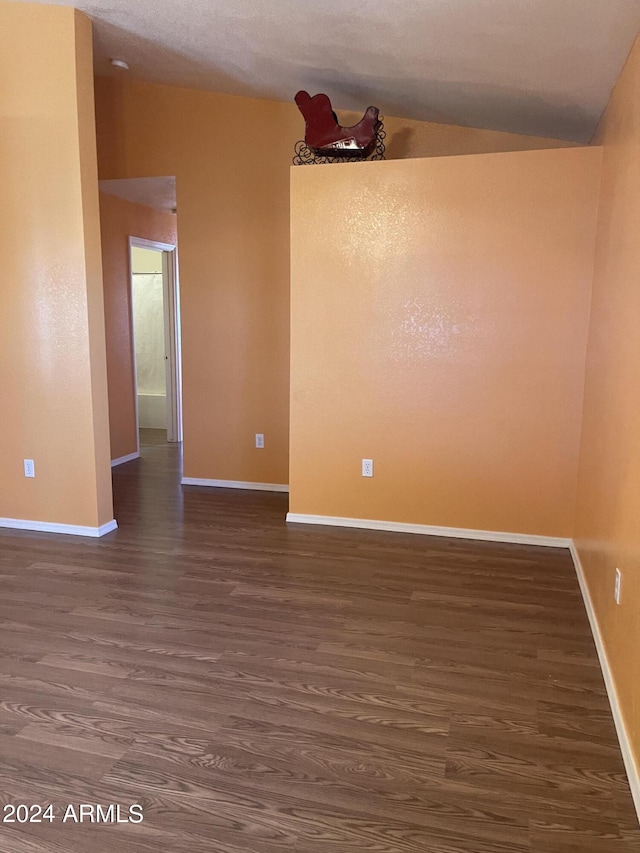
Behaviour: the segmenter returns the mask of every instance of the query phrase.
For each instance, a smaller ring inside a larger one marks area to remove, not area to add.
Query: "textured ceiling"
[[[175,177],[163,177],[107,180],[99,182],[100,191],[138,204],[142,204],[158,210],[170,211],[176,207],[176,184]]]
[[[361,111],[371,103],[380,107],[383,114],[584,141],[590,138],[640,26],[640,0],[325,0],[314,4],[306,0],[84,0],[76,3],[94,19],[97,72],[114,73],[108,59],[119,56],[130,62],[132,78],[290,102],[297,89],[328,92],[337,108]]]

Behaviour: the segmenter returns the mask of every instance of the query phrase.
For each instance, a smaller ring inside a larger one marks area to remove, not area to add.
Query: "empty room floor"
[[[596,654],[568,551],[284,524],[287,495],[180,487],[178,447],[144,442],[142,458],[113,471],[118,530],[100,540],[15,532],[0,532],[0,767],[3,819],[19,804],[30,806],[28,823],[0,823],[0,853],[250,853],[578,853],[640,852],[640,836]],[[120,806],[120,823],[91,822],[92,816],[115,818],[109,806]],[[48,805],[51,819],[30,820]]]

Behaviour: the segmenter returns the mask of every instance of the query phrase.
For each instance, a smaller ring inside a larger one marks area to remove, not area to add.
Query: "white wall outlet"
[[[30,459],[24,459],[24,476],[28,478],[35,478],[35,471],[34,460]]]
[[[261,449],[265,448],[264,447],[264,434],[255,434],[255,447]]]
[[[362,459],[362,477],[373,477],[373,459]]]
[[[616,567],[615,574],[614,597],[617,604],[620,605],[621,595],[621,588],[622,574],[620,569]]]

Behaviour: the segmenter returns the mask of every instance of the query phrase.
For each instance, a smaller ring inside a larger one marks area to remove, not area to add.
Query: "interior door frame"
[[[177,250],[176,245],[133,236],[129,236],[129,283],[133,372],[137,451],[140,452],[139,439],[139,419],[133,307],[133,271],[132,248],[136,247],[155,250],[162,252],[162,269],[163,285],[165,348],[165,376],[167,403],[167,441],[172,442],[182,442],[181,355],[179,285]]]

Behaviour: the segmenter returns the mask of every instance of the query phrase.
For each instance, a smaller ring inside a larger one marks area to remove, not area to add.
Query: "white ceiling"
[[[383,114],[586,141],[590,138],[640,26],[640,0],[320,0],[77,0],[76,5],[94,19],[97,73],[114,73],[108,59],[119,56],[130,62],[132,78],[290,102],[298,89],[328,93],[337,108],[361,111],[369,104],[379,106]]]
[[[135,203],[145,205],[159,210],[170,211],[176,208],[176,182],[173,176],[162,177],[106,180],[99,182],[100,191]]]

